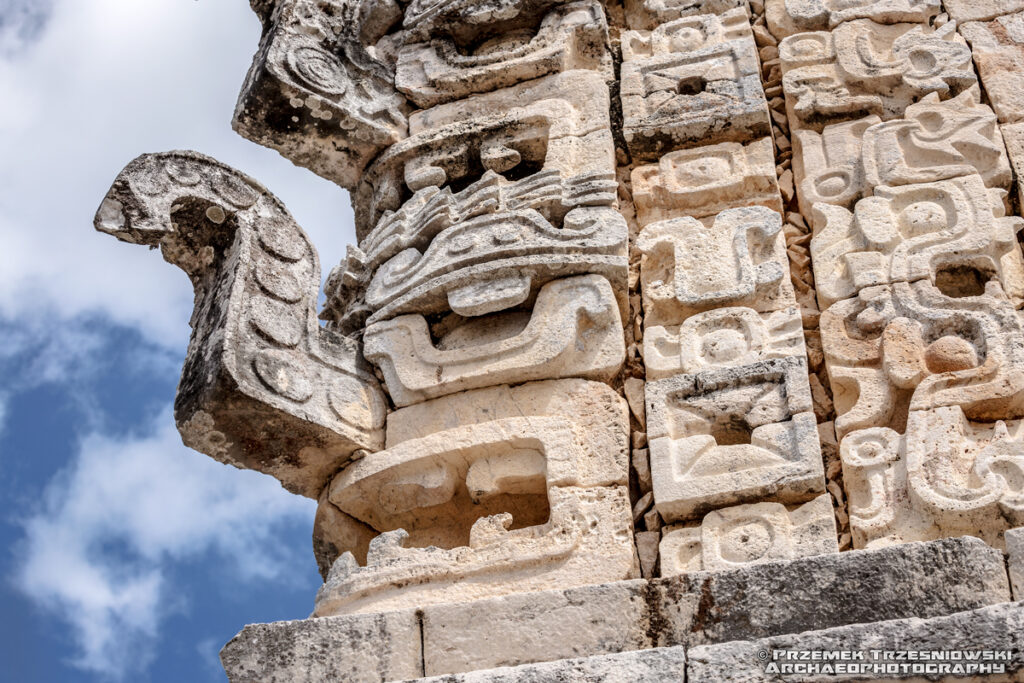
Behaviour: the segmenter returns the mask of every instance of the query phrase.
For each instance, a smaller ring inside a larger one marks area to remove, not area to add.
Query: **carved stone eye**
[[[722,559],[735,563],[746,563],[758,560],[767,554],[771,550],[776,533],[768,521],[755,518],[739,519],[721,532],[720,552]]]

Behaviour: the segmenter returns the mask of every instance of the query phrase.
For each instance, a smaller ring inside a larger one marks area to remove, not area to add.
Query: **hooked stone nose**
[[[103,200],[97,212],[94,222],[96,229],[107,234],[116,235],[124,230],[127,222],[123,206],[121,202],[112,198],[108,197]]]

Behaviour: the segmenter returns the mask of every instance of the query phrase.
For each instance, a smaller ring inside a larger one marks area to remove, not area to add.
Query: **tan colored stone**
[[[828,495],[821,495],[802,505],[786,506],[780,503],[754,503],[724,508],[707,513],[699,524],[669,527],[663,534],[660,546],[661,576],[665,577],[698,571],[720,571],[744,565],[788,560],[815,555],[839,552],[832,506]]]
[[[809,31],[827,31],[844,22],[856,19],[869,19],[878,24],[909,23],[926,24],[941,11],[941,3],[937,0],[857,0],[842,2],[831,0],[766,0],[765,15],[768,27],[774,36],[780,39],[797,33]]]
[[[1024,193],[1024,123],[1004,124],[999,127],[1005,143],[1009,159],[1016,181],[1016,190],[1018,209]]]
[[[320,496],[314,520],[312,538],[314,555],[321,577],[325,580],[336,559],[344,552],[350,552],[358,563],[365,565],[369,545],[373,538],[377,536],[377,532],[367,525],[346,514],[329,501],[329,487],[326,487]]]
[[[972,21],[987,20],[993,19],[1002,15],[1007,15],[1024,9],[1024,0],[944,0],[943,5],[953,20],[960,23]]]
[[[1007,555],[1007,567],[1014,600],[1019,601],[1024,601],[1024,526],[1005,531],[1004,537]]]
[[[970,44],[979,75],[994,109],[1002,124],[1024,121],[1024,11],[999,17],[989,22],[969,22],[962,25],[960,31]]]
[[[746,0],[624,0],[626,20],[629,28],[637,30],[652,30],[663,24],[685,17],[702,14],[722,14],[734,9],[747,6]]]
[[[637,532],[636,537],[636,544],[638,553],[642,576],[648,579],[654,577],[658,563],[659,555],[659,544],[661,537],[660,531],[655,530],[651,531]]]

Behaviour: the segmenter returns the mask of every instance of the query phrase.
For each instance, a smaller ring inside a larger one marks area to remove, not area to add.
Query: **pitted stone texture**
[[[377,532],[367,525],[346,514],[328,500],[329,487],[325,487],[320,497],[314,521],[312,538],[314,555],[321,577],[326,580],[330,569],[337,558],[344,552],[351,552],[358,563],[365,565],[370,542],[377,536]]]
[[[644,228],[635,244],[642,254],[641,275],[645,325],[677,325],[695,313],[726,306],[744,306],[760,313],[785,309],[796,304],[790,278],[781,215],[763,206],[727,210],[703,221],[687,217],[658,222]]]
[[[1024,601],[1024,527],[1006,531],[1005,538],[1007,557],[1007,565],[1014,601]]]
[[[744,565],[790,560],[802,557],[839,552],[835,522],[829,495],[823,494],[802,505],[786,506],[779,503],[755,503],[719,509],[705,515],[700,524],[664,529],[660,547],[661,576],[666,577],[690,572],[728,570]]]
[[[347,188],[354,188],[367,164],[388,146],[406,137],[410,106],[394,87],[394,67],[379,57],[375,46],[401,17],[401,8],[392,0],[280,0],[272,13],[263,15],[264,34],[239,98],[232,127],[242,136],[280,152],[285,158]]]
[[[408,438],[394,437],[400,426],[390,432],[387,449],[367,457],[342,471],[332,482],[329,500],[344,512],[382,533],[370,543],[364,568],[349,553],[339,557],[317,597],[316,615],[386,610],[632,578],[639,574],[632,539],[632,518],[628,494],[625,449],[628,426],[625,402],[604,384],[565,380],[460,394],[393,412],[388,422],[406,420],[413,429],[426,430],[440,419],[451,426]],[[471,415],[459,417],[459,406],[468,407]]]
[[[665,521],[686,521],[718,507],[767,500],[791,504],[808,500],[825,489],[820,446],[810,396],[805,359],[792,357],[692,375],[680,375],[646,384],[648,434],[655,505]]]
[[[1015,653],[1009,662],[992,660],[989,664],[1005,666],[1002,673],[967,676],[939,671],[926,678],[914,672],[887,674],[795,674],[796,678],[807,683],[832,683],[838,681],[923,680],[953,683],[964,681],[1020,681],[1024,663],[1019,654],[1024,646],[1024,604],[1005,603],[928,619],[913,618],[845,626],[824,630],[777,636],[750,641],[738,641],[692,648],[688,652],[687,679],[709,683],[757,683],[790,679],[795,677],[765,672],[766,663],[758,653],[782,650],[793,652],[820,651],[861,652],[866,664],[872,664],[872,651],[1007,651]],[[966,661],[935,662],[940,666],[970,666]],[[909,667],[920,662],[882,662],[878,664],[904,664]]]
[[[962,535],[976,536],[996,547],[1004,547],[1004,532],[1024,523],[1024,420],[975,423],[968,421],[959,405],[930,410],[909,412],[905,436],[885,427],[868,428],[847,434],[840,445],[854,547],[868,547]]]
[[[549,3],[545,13],[519,12],[513,20],[501,21],[503,12],[494,12],[495,20],[481,24],[437,24],[426,41],[403,44],[398,53],[396,87],[418,106],[423,108],[506,87],[554,73],[579,69],[599,70],[609,81],[613,78],[611,56],[608,46],[608,29],[601,3],[596,0],[581,0],[567,3]]]
[[[220,658],[231,683],[321,683],[325,681],[346,681],[372,683],[422,676],[421,632],[417,613],[411,611],[301,620],[248,625],[221,650]]]
[[[999,17],[989,22],[969,22],[962,25],[960,31],[970,44],[979,75],[994,109],[1001,123],[1021,122],[1024,118],[1024,33],[1024,11]]]
[[[1004,191],[986,188],[980,175],[971,175],[938,182],[894,187],[876,186],[874,196],[859,200],[852,212],[842,207],[821,203],[814,206],[816,230],[810,248],[819,305],[822,310],[868,287],[892,283],[924,280],[940,287],[957,267],[970,267],[991,277],[1011,300],[1024,298],[1024,260],[1016,236],[1024,223],[1024,219],[1005,216]]]
[[[972,92],[966,92],[950,100],[940,101],[935,92],[909,107],[902,118],[883,122],[876,116],[826,126],[821,133],[811,130],[793,131],[793,168],[802,214],[811,219],[813,205],[822,202],[852,209],[857,200],[871,195],[877,185],[895,186],[938,181],[979,173],[986,187],[1010,190],[1012,173],[995,115],[989,106],[978,103]]]
[[[662,379],[679,374],[690,374],[711,370],[749,365],[770,359],[791,357],[804,358],[806,354],[801,315],[797,307],[791,306],[783,310],[765,313],[759,313],[750,308],[736,307],[717,308],[690,316],[678,325],[650,325],[644,331],[644,358],[647,381]]]
[[[629,28],[636,30],[652,30],[663,24],[682,18],[702,14],[723,14],[737,8],[746,8],[748,4],[747,0],[624,0],[626,21]]]
[[[426,319],[419,315],[406,315],[368,326],[364,334],[364,356],[381,369],[390,395],[396,406],[403,406],[459,391],[513,382],[559,378],[573,376],[606,381],[617,374],[626,358],[621,316],[609,281],[597,275],[585,275],[553,281],[541,287],[532,311],[493,315],[471,320],[451,331],[435,346]]]
[[[941,3],[937,0],[857,0],[837,3],[833,0],[765,0],[765,15],[770,32],[779,39],[801,32],[830,30],[844,22],[856,19],[869,19],[878,24],[909,23],[926,24],[941,11]]]
[[[659,26],[651,32],[627,31],[622,36],[623,61],[621,71],[621,84],[624,136],[634,161],[657,161],[663,154],[679,149],[730,141],[747,142],[770,135],[771,129],[767,104],[760,78],[757,49],[751,31],[746,7],[727,11],[721,15],[707,14],[685,17]]]
[[[943,4],[952,19],[960,23],[972,21],[982,21],[1024,10],[1024,0],[944,0]]]
[[[784,39],[779,46],[788,118],[792,127],[820,130],[828,124],[875,115],[887,120],[901,117],[908,106],[931,93],[937,93],[940,99],[950,99],[969,89],[979,98],[970,49],[952,21],[937,29],[921,24],[904,23],[887,25],[877,24],[865,18],[842,23],[831,32],[810,32],[797,34]]]
[[[1006,147],[1013,173],[1016,178],[1016,188],[1019,208],[1020,202],[1020,197],[1024,196],[1024,123],[1016,124],[1002,124],[1000,128]]]
[[[186,271],[196,291],[193,331],[175,403],[175,418],[185,444],[222,462],[263,472],[278,478],[288,490],[317,499],[330,477],[360,449],[375,450],[382,446],[386,400],[355,342],[318,326],[315,313],[320,273],[316,250],[282,204],[256,181],[212,159],[191,151],[139,156],[120,173],[96,215],[95,228],[126,242],[160,247],[165,259]]]
[[[639,224],[644,226],[657,221],[687,216],[698,218],[712,215],[731,208],[760,205],[781,213],[782,203],[776,176],[773,144],[771,138],[762,138],[746,145],[734,141],[672,152],[663,156],[656,165],[637,166],[632,172],[632,193]]]
[[[909,411],[959,405],[968,419],[983,422],[1024,417],[1024,328],[1012,302],[1000,296],[998,283],[989,280],[986,294],[976,294],[965,286],[968,296],[947,296],[926,281],[866,288],[855,297],[838,302],[821,314],[820,329],[837,414],[836,431],[840,439],[851,430],[884,427],[903,433]],[[956,274],[974,285],[973,274]]]

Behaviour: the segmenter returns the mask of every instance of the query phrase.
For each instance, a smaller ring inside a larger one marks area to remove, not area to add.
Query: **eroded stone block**
[[[623,61],[621,71],[621,90],[624,122],[623,133],[634,161],[656,161],[666,153],[678,149],[730,141],[747,142],[770,135],[770,119],[759,72],[759,61],[746,8],[738,8],[719,15],[707,14],[685,17],[659,26],[651,32],[627,31],[622,36]]]
[[[756,563],[791,560],[800,557],[839,552],[835,522],[830,497],[825,493],[802,505],[786,506],[780,503],[755,503],[719,509],[706,514],[699,524],[669,528],[664,531],[660,545],[661,576],[665,577],[696,571],[718,571]]]
[[[1024,9],[1024,0],[944,0],[943,5],[946,10],[954,20],[961,23],[970,21],[989,20],[1004,15],[1010,14]]]
[[[232,126],[242,136],[280,152],[285,158],[347,188],[354,188],[367,164],[388,146],[406,137],[410,106],[394,87],[394,67],[378,56],[375,46],[403,16],[400,8],[394,0],[280,0],[272,12],[264,13],[264,33],[252,66],[241,91]]]
[[[821,314],[820,329],[837,414],[836,431],[840,437],[853,430],[885,426],[902,434],[910,411],[959,405],[970,420],[989,421],[1024,417],[1024,330],[1013,303],[1002,296],[997,280],[984,281],[968,269],[951,273],[942,290],[924,281],[866,288],[855,297],[838,302]]]
[[[926,24],[942,10],[941,3],[937,0],[855,0],[849,1],[823,0],[766,0],[765,12],[768,28],[775,37],[779,39],[801,32],[830,30],[844,22],[856,19],[869,19],[879,24],[910,23]]]
[[[629,28],[636,30],[652,30],[663,24],[685,17],[704,14],[722,14],[736,8],[746,8],[748,4],[747,0],[624,0],[625,16]]]
[[[646,385],[648,434],[655,506],[666,521],[686,521],[713,509],[743,503],[767,500],[793,504],[807,500],[824,490],[823,468],[815,418],[812,411],[805,359],[791,357],[693,375],[681,375],[652,382]]]
[[[802,213],[809,218],[813,215],[812,206],[819,201],[852,209],[857,200],[871,195],[876,185],[896,186],[937,181],[975,174],[981,175],[986,187],[1009,190],[1013,178],[995,115],[987,105],[980,104],[969,90],[950,100],[940,101],[935,92],[907,108],[904,118],[883,122],[876,116],[826,126],[821,133],[811,130],[793,131],[793,167]]]
[[[1024,527],[1009,530],[1004,534],[1007,556],[1007,567],[1014,600],[1019,601],[1024,601]]]
[[[506,87],[554,73],[579,69],[599,70],[610,81],[613,77],[607,25],[601,5],[597,0],[581,0],[569,3],[551,3],[546,13],[537,18],[528,12],[518,12],[515,21],[503,21],[502,13],[496,11],[494,21],[472,26],[478,31],[471,32],[466,24],[437,23],[426,42],[407,43],[399,50],[396,77],[397,88],[422,108]],[[486,26],[490,39],[481,41],[480,36]],[[498,22],[500,26],[495,30],[491,24]]]
[[[774,148],[770,138],[762,138],[746,145],[734,141],[672,152],[663,156],[656,165],[637,166],[632,172],[632,193],[639,223],[643,226],[658,221],[687,216],[698,218],[715,214],[730,208],[759,205],[781,213],[782,202],[776,178]]]
[[[1024,31],[1024,12],[1001,16],[989,22],[969,22],[962,25],[960,31],[970,44],[979,75],[1000,122],[1008,123],[1024,121]]]
[[[781,218],[778,213],[764,207],[748,207],[728,210],[702,221],[687,217],[653,223],[644,228],[635,244],[642,253],[641,276],[645,323],[649,325],[677,324],[695,313],[724,306],[741,306],[750,308],[760,313],[784,309],[796,303],[790,278]]]
[[[979,96],[969,48],[957,31],[955,21],[936,29],[922,24],[903,23],[887,25],[877,24],[865,18],[842,23],[831,32],[810,32],[797,34],[784,39],[779,46],[788,118],[792,127],[820,130],[828,124],[875,115],[884,120],[899,118],[908,106],[931,93],[937,93],[942,101],[973,89],[975,99]]]
[[[1004,547],[1003,534],[1007,529],[1024,524],[1024,421],[1016,420],[979,423],[968,421],[959,405],[910,412],[904,435],[885,427],[868,428],[847,434],[840,447],[845,482],[849,497],[850,523],[855,547],[869,547],[963,535],[976,536],[997,547]]]
[[[628,579],[638,575],[632,535],[626,452],[628,425],[625,402],[605,385],[581,380],[561,380],[454,395],[391,413],[387,448],[342,470],[332,483],[329,500],[341,510],[381,533],[370,544],[365,568],[349,553],[338,558],[317,598],[315,615],[363,612],[477,599],[510,593]],[[448,428],[432,428],[441,420]]]
[[[1002,124],[1000,128],[1006,147],[1013,173],[1016,178],[1017,204],[1019,209],[1021,199],[1024,195],[1024,123],[1017,124]]]
[[[126,242],[160,247],[166,260],[187,272],[198,295],[191,323],[193,331],[175,403],[175,418],[185,444],[222,462],[271,474],[289,490],[316,499],[332,475],[359,450],[377,450],[382,446],[386,400],[355,342],[318,326],[315,311],[320,279],[317,252],[281,203],[253,179],[194,151],[141,155],[119,174],[96,215],[95,228]]]
[[[401,406],[459,391],[506,383],[576,376],[606,381],[615,376],[626,358],[621,316],[609,281],[598,275],[585,275],[553,281],[541,287],[531,312],[487,315],[455,328],[435,344],[425,318],[420,315],[406,315],[368,326],[364,334],[364,356],[381,369],[392,401]]]

